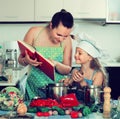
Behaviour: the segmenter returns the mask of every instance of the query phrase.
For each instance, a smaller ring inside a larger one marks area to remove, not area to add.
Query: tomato
[[[51,115],[48,113],[50,112],[37,112],[36,115],[40,117],[42,116],[46,116],[46,117]]]
[[[50,116],[49,112],[44,112],[43,115],[46,116]]]
[[[37,112],[36,115],[39,116],[43,116],[43,112]]]
[[[78,112],[77,111],[73,111],[70,113],[71,117],[72,118],[78,118]]]

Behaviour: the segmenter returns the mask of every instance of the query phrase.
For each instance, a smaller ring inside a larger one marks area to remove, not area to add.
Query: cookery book
[[[25,54],[25,51],[27,51],[27,52],[30,57],[30,58],[34,59],[37,58],[37,62],[38,61],[43,63],[39,66],[36,67],[38,68],[42,71],[50,78],[53,80],[55,79],[55,71],[54,64],[43,56],[42,54],[36,51],[34,47],[30,45],[23,41],[19,40],[17,41],[18,43],[18,45],[21,53],[24,58]]]

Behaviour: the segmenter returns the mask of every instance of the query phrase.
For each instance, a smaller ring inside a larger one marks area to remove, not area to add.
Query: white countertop
[[[17,70],[12,70],[12,80],[7,82],[8,81],[2,81],[0,82],[0,86],[15,86],[20,79],[25,75],[29,68],[30,67],[25,67],[23,68],[20,70],[21,69]],[[102,62],[103,66],[106,67],[120,67],[120,62],[113,62],[107,61],[109,62]],[[72,63],[72,67],[80,67],[80,65],[78,64]]]
[[[107,62],[103,63],[103,66],[108,67],[120,67],[120,62]]]
[[[27,71],[28,67],[25,67],[21,69],[13,69],[12,72],[11,80],[5,81],[0,81],[0,86],[15,86],[20,79],[26,74],[28,70]]]
[[[72,119],[74,118],[69,117],[71,116],[69,115],[59,115],[55,116],[43,117],[41,117],[35,116],[34,119]],[[92,113],[87,116],[88,117],[75,118],[74,119],[100,119],[104,119],[102,113],[98,113],[100,112],[96,113]],[[110,117],[109,119],[111,119]]]
[[[120,67],[120,62],[110,61],[104,61],[100,63],[105,67]],[[72,67],[80,67],[80,65],[79,64],[75,64],[75,62],[73,62],[72,65]]]

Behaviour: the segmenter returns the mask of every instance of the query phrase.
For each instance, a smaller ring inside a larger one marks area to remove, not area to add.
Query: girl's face
[[[76,50],[74,57],[77,64],[84,64],[91,61],[92,59],[92,57],[86,52],[80,48],[77,47]]]
[[[60,23],[58,27],[53,29],[52,28],[53,27],[50,27],[51,29],[51,36],[54,43],[59,43],[66,39],[69,35],[70,37],[71,30],[73,29],[65,27]]]

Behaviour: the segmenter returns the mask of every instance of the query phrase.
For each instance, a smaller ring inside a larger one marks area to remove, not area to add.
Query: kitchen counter
[[[120,67],[120,62],[112,61],[101,61],[101,64],[105,67]],[[73,62],[72,65],[72,67],[80,67],[80,65],[79,64],[75,64],[75,62]]]
[[[111,100],[111,118],[107,118],[103,118],[103,113],[100,113],[98,109],[98,112],[94,112],[90,114],[87,116],[86,116],[79,118],[71,118],[71,116],[69,115],[59,115],[45,116],[37,116],[36,113],[26,113],[26,115],[28,115],[30,117],[34,116],[33,117],[32,119],[112,119],[112,117],[116,117],[115,116],[119,117],[120,115],[119,111],[115,111],[115,107],[117,109],[118,100]],[[2,119],[1,116],[10,114],[12,112],[10,111],[6,111],[0,110],[0,119]],[[16,111],[14,111],[13,113],[15,116],[16,112]],[[27,117],[25,119],[29,119]],[[16,117],[15,119],[17,119]],[[21,119],[20,117],[19,119]],[[23,119],[25,118],[21,118]],[[116,119],[118,119],[117,117]]]
[[[101,62],[104,67],[120,67],[120,62],[112,61],[107,61],[105,62]]]
[[[12,72],[11,78],[7,81],[0,81],[0,86],[16,86],[16,85],[19,80],[21,80],[22,77],[27,73],[28,69],[28,67],[24,67],[20,69],[14,69],[10,71],[12,71],[11,74]],[[8,70],[7,68],[6,70]]]
[[[27,66],[28,67],[24,67],[20,69],[16,69],[12,70],[12,77],[10,81],[0,81],[0,86],[15,86],[20,79],[28,72],[29,67]],[[120,67],[120,62],[113,62],[115,61],[111,62],[109,61],[107,62],[102,62],[103,66],[106,67]],[[80,65],[78,64],[73,63],[72,66],[73,67],[80,67]]]
[[[43,117],[39,117],[32,113],[31,115],[35,116],[34,117],[34,119],[74,119],[69,116],[71,115],[59,115],[46,117],[41,116]],[[91,115],[90,113],[87,117],[77,118],[73,118],[76,119],[104,119],[102,115],[102,113],[93,113]],[[0,111],[0,115],[8,114],[10,112],[6,111]],[[110,119],[112,118],[108,118],[106,119]],[[30,114],[29,112],[28,114]],[[24,119],[24,118],[23,117],[23,119]]]
[[[35,116],[34,119],[74,119],[69,116],[71,115],[66,115],[62,116],[58,115],[57,116],[53,116],[45,117],[41,117]],[[76,119],[105,119],[102,117],[102,113],[93,113],[91,114],[86,117],[78,118],[73,118]],[[110,119],[109,117],[108,119]]]

